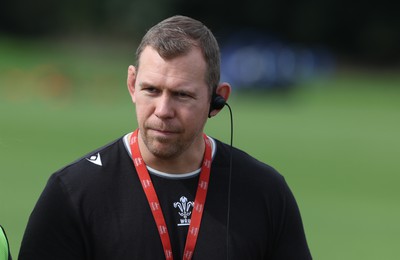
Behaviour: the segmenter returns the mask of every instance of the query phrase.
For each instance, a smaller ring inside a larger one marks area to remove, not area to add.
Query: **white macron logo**
[[[93,155],[89,158],[86,158],[88,161],[92,163],[97,165],[102,166],[101,158],[99,153],[95,154],[97,155]]]

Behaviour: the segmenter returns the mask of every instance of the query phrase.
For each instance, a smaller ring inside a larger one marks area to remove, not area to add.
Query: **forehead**
[[[138,78],[144,80],[157,80],[177,83],[181,82],[184,84],[189,82],[205,84],[206,63],[200,49],[196,47],[194,47],[187,53],[173,58],[167,59],[162,58],[154,48],[147,46],[143,51],[140,57],[138,72]]]

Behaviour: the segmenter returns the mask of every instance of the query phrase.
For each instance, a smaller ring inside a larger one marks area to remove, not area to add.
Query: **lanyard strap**
[[[134,164],[143,189],[147,198],[151,210],[159,233],[164,250],[165,258],[169,260],[173,259],[172,249],[167,227],[161,207],[154,187],[140,152],[138,142],[138,129],[131,135],[130,144],[132,155],[132,159]],[[205,143],[205,151],[201,169],[201,171],[193,208],[192,213],[191,221],[188,232],[183,257],[183,259],[188,260],[192,258],[200,228],[201,221],[205,202],[208,188],[211,164],[211,142],[204,133],[203,136]]]

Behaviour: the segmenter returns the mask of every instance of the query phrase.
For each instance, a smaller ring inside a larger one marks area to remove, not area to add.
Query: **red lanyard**
[[[143,159],[139,150],[138,139],[138,129],[131,135],[130,144],[132,155],[132,159],[148,201],[151,210],[162,242],[166,259],[173,259],[171,243],[167,228],[160,204],[155,190]],[[188,232],[183,257],[183,259],[188,260],[192,258],[196,243],[200,227],[202,215],[206,198],[209,180],[211,164],[211,142],[204,133],[203,136],[205,143],[205,152],[200,175],[192,213],[191,221]]]

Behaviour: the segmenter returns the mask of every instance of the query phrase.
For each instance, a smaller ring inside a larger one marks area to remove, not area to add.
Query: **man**
[[[12,260],[11,255],[8,240],[5,232],[2,226],[0,224],[0,260]]]
[[[203,134],[203,130],[208,117],[215,116],[223,106],[223,99],[227,101],[231,90],[229,83],[219,83],[220,62],[218,45],[210,30],[197,20],[182,16],[174,16],[159,23],[148,31],[137,50],[137,66],[129,66],[127,82],[129,92],[136,107],[138,129],[71,164],[52,175],[30,217],[22,243],[19,259],[75,259],[246,259],[311,259],[297,205],[282,176],[269,166],[258,161],[241,151]]]

